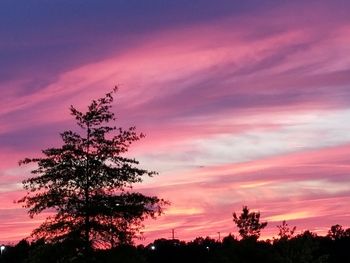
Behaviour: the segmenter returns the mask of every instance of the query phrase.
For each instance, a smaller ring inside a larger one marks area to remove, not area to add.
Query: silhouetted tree
[[[237,244],[238,242],[238,241],[235,237],[235,236],[230,233],[229,235],[223,238],[222,243],[225,246],[230,246],[234,244]]]
[[[19,202],[29,209],[28,213],[32,217],[48,209],[55,213],[33,231],[32,236],[36,238],[44,238],[50,242],[70,242],[71,246],[82,247],[87,254],[95,244],[99,246],[108,244],[114,246],[120,243],[129,243],[142,226],[142,222],[147,216],[154,217],[161,213],[164,201],[154,196],[146,196],[140,193],[130,191],[132,184],[141,182],[144,175],[151,176],[157,173],[138,168],[138,161],[122,156],[133,142],[141,139],[145,135],[136,133],[134,126],[126,130],[108,124],[116,119],[110,110],[113,100],[113,96],[117,88],[103,97],[92,101],[85,113],[71,106],[70,110],[80,128],[80,132],[69,130],[60,134],[64,144],[57,148],[50,148],[42,151],[44,157],[31,159],[27,158],[19,163],[26,164],[34,163],[38,166],[30,172],[35,176],[23,181],[24,188],[29,192]]]
[[[285,220],[284,220],[281,225],[279,225],[276,227],[280,230],[279,231],[278,235],[280,240],[287,240],[293,237],[294,234],[296,229],[296,226],[295,226],[292,228],[290,228],[288,224],[287,224]]]
[[[260,233],[262,229],[263,229],[267,226],[267,222],[264,222],[260,223],[260,212],[249,212],[249,210],[247,206],[243,206],[242,212],[239,217],[237,215],[234,211],[233,215],[233,219],[234,223],[238,226],[240,236],[244,239],[247,239],[256,240],[260,237]]]
[[[337,224],[332,226],[331,227],[329,231],[328,230],[328,234],[327,236],[331,238],[333,240],[335,240],[343,238],[345,235],[345,231],[342,227],[341,225]]]

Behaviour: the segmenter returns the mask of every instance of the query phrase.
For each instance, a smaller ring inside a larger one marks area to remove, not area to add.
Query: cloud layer
[[[41,217],[31,221],[23,209],[12,201],[24,195],[19,182],[29,175],[30,167],[18,167],[17,163],[22,158],[39,154],[40,150],[60,143],[58,133],[75,125],[69,115],[68,107],[72,104],[83,109],[91,99],[100,96],[117,84],[121,87],[115,106],[120,126],[135,125],[148,136],[134,146],[129,154],[140,160],[143,166],[161,173],[154,178],[147,178],[137,189],[170,200],[172,204],[156,222],[147,222],[145,231],[146,243],[161,237],[169,237],[174,227],[180,239],[190,239],[198,236],[236,233],[232,220],[232,211],[238,212],[244,204],[262,212],[262,218],[271,222],[263,237],[271,237],[277,233],[275,226],[285,219],[300,230],[307,228],[322,234],[333,224],[339,223],[349,227],[350,143],[349,126],[350,107],[350,19],[345,11],[349,8],[347,1],[298,1],[278,4],[274,1],[241,3],[224,1],[214,5],[212,1],[174,1],[165,6],[161,0],[147,4],[136,1],[107,1],[98,5],[91,1],[62,1],[62,6],[56,9],[48,3],[44,5],[13,6],[9,0],[1,3],[0,24],[7,24],[7,28],[0,28],[0,67],[1,106],[0,113],[0,196],[2,203],[0,210],[0,242],[16,241],[25,236],[40,222]]]

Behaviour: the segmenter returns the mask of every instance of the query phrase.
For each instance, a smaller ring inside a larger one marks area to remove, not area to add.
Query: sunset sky
[[[13,202],[24,195],[21,182],[30,175],[31,166],[18,167],[18,161],[26,157],[38,157],[42,149],[61,144],[59,132],[76,127],[68,109],[72,104],[83,111],[92,99],[101,97],[116,85],[120,88],[113,108],[118,118],[117,125],[123,127],[135,126],[147,136],[134,145],[128,154],[141,162],[140,167],[158,171],[158,175],[136,186],[136,190],[168,200],[172,203],[158,220],[145,222],[144,243],[150,243],[156,238],[170,238],[172,228],[179,239],[189,240],[199,236],[217,237],[237,232],[232,219],[232,212],[239,212],[243,205],[260,212],[262,219],[270,222],[263,232],[263,239],[278,235],[276,226],[283,220],[297,227],[297,232],[308,229],[322,235],[334,224],[350,226],[350,1],[343,0],[287,1],[251,0],[247,1],[221,0],[113,0],[108,1],[76,0],[46,1],[32,0],[20,1],[2,0],[0,4],[0,217],[0,243],[15,242],[29,235],[32,229],[39,225],[45,214],[30,219],[21,205]]]

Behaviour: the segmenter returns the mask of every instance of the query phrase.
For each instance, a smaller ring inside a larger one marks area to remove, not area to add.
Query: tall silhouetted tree
[[[257,240],[260,236],[260,234],[261,230],[267,226],[267,222],[264,222],[260,223],[260,212],[249,212],[249,209],[245,205],[242,210],[242,213],[238,216],[234,211],[233,215],[233,219],[234,223],[238,226],[240,236],[244,239],[248,239]]]
[[[96,245],[100,246],[108,244],[113,247],[119,243],[129,243],[142,226],[142,221],[147,217],[154,217],[162,213],[162,206],[165,202],[157,197],[144,195],[131,190],[132,184],[141,182],[143,176],[153,176],[155,172],[138,168],[138,161],[122,156],[133,142],[145,136],[136,132],[134,127],[125,130],[109,124],[115,120],[114,114],[110,110],[116,89],[103,97],[92,101],[86,112],[82,112],[71,106],[70,111],[76,120],[80,133],[70,130],[60,133],[63,143],[61,147],[42,150],[44,157],[31,159],[27,158],[20,162],[20,164],[36,163],[37,167],[30,172],[35,176],[23,181],[24,188],[29,192],[19,202],[24,203],[24,207],[29,208],[28,214],[32,217],[46,210],[51,211],[52,215],[39,227],[33,231],[32,236],[36,238],[43,238],[52,242],[69,242],[83,249],[86,254]]]

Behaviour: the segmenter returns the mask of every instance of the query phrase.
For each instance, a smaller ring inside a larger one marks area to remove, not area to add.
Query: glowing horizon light
[[[1,245],[0,247],[1,255],[2,255],[4,250],[6,249],[5,245]]]

